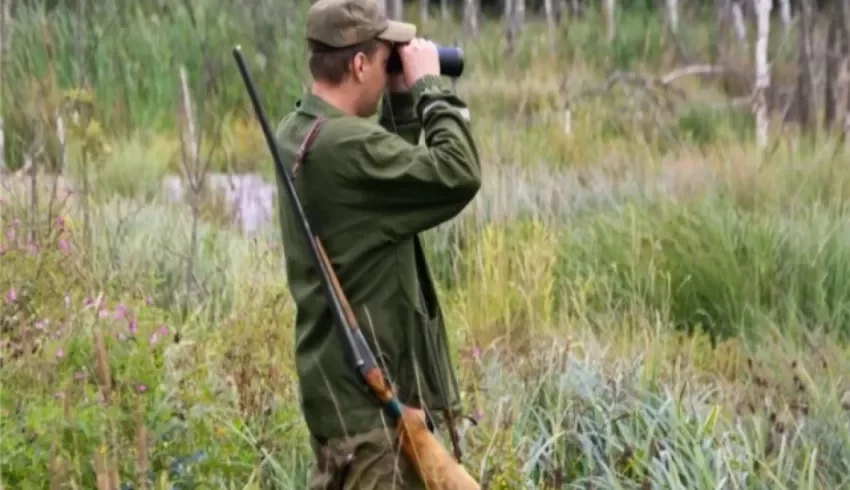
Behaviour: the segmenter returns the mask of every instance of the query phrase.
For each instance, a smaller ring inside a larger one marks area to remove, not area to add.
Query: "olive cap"
[[[377,0],[318,0],[313,3],[308,12],[306,34],[308,39],[336,48],[348,47],[375,38],[395,43],[407,43],[416,36],[416,26],[412,24],[389,20],[379,7]]]

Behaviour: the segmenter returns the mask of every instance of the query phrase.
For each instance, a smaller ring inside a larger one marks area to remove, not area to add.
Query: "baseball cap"
[[[377,0],[318,0],[313,3],[308,12],[306,34],[308,39],[336,48],[347,47],[375,38],[395,43],[407,43],[416,36],[416,26],[412,24],[389,20],[379,7]]]

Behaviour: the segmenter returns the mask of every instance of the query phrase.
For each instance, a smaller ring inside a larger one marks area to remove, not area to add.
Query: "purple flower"
[[[147,388],[145,384],[141,383],[139,383],[137,387],[138,392],[141,393],[145,393],[147,390]]]
[[[45,319],[43,320],[41,320],[36,323],[35,327],[40,330],[44,330],[47,325],[49,325],[49,320]]]
[[[168,335],[169,330],[167,326],[168,325],[162,325],[159,330],[160,335],[161,335],[164,337]]]
[[[16,301],[17,299],[17,294],[15,288],[11,288],[7,294],[6,299],[8,303],[12,303]]]
[[[67,240],[63,238],[59,240],[59,248],[64,252],[68,252],[70,247]]]
[[[61,216],[58,216],[56,219],[56,223],[58,227],[63,228],[64,228],[65,224],[65,218]]]
[[[133,318],[129,320],[129,331],[131,335],[135,336],[137,333],[137,319]]]
[[[159,340],[159,337],[157,333],[155,332],[151,335],[150,340],[150,344],[153,345],[157,344]]]
[[[127,310],[126,306],[122,303],[117,306],[115,311],[114,314],[114,318],[116,319],[120,319],[125,317]]]

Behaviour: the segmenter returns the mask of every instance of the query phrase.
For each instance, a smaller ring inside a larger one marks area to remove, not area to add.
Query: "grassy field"
[[[480,196],[457,220],[425,234],[444,302],[468,411],[479,424],[464,431],[465,465],[488,489],[553,488],[638,489],[659,488],[850,489],[850,159],[841,142],[822,134],[816,139],[777,134],[768,151],[756,150],[748,107],[724,107],[724,93],[746,98],[749,89],[739,76],[716,81],[685,78],[666,88],[621,83],[591,98],[576,95],[601,86],[614,72],[658,76],[684,64],[656,12],[620,12],[617,40],[606,46],[597,14],[563,22],[552,53],[543,22],[531,19],[512,58],[503,55],[502,24],[488,19],[477,38],[463,40],[456,24],[433,21],[421,29],[444,45],[460,40],[468,56],[468,70],[456,88],[470,104],[486,177]],[[73,11],[20,8],[12,25],[12,44],[4,65],[3,108],[7,165],[16,170],[40,146],[37,201],[33,202],[31,176],[4,176],[0,196],[0,489],[22,488],[303,488],[311,460],[297,399],[291,356],[294,307],[288,294],[277,230],[272,223],[250,237],[221,217],[221,201],[204,195],[198,223],[189,205],[161,197],[161,180],[182,171],[178,110],[179,65],[185,65],[192,86],[203,156],[211,171],[272,175],[271,161],[231,55],[232,45],[242,44],[268,113],[276,120],[294,103],[306,80],[300,36],[304,10],[255,1],[256,10],[210,0],[191,14],[174,1],[167,16],[135,7],[90,6],[79,69]],[[713,47],[722,46],[725,63],[752,79],[749,52],[719,37],[707,11],[700,22],[689,18],[680,40],[692,62],[708,62]],[[771,46],[776,81],[793,82],[794,32],[785,41],[777,21]],[[68,136],[65,150],[56,139],[58,109]],[[65,154],[65,177],[58,181],[47,174]]]

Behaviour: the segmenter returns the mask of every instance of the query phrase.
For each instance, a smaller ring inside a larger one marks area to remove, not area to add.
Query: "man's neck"
[[[311,91],[314,95],[322,99],[329,104],[337,108],[343,112],[351,116],[356,116],[357,112],[354,98],[345,93],[344,87],[332,87],[319,82],[313,82]]]

